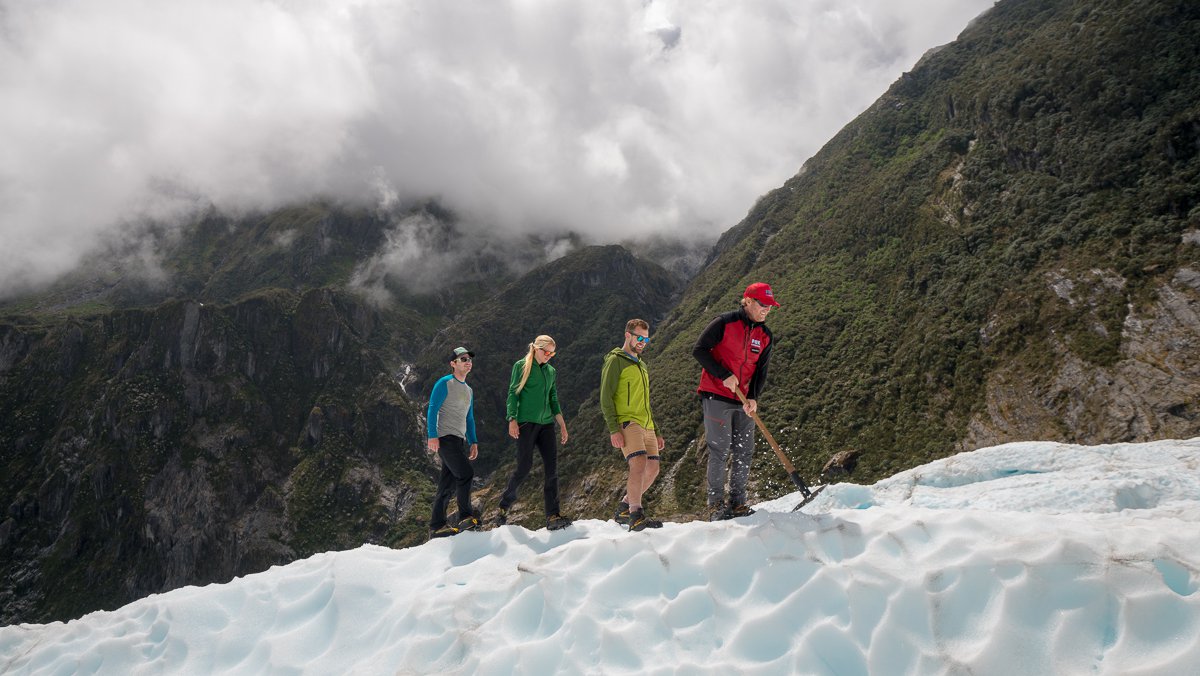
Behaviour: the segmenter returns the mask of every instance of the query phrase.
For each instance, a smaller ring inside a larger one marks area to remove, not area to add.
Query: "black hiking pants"
[[[542,459],[544,468],[544,497],[545,515],[549,517],[560,513],[557,468],[557,445],[554,423],[542,424],[527,422],[519,424],[519,436],[517,440],[517,465],[500,500],[500,508],[507,509],[517,501],[519,487],[531,470],[533,459],[533,447],[537,447]]]
[[[446,516],[445,511],[452,492],[455,493],[460,520],[471,514],[471,484],[475,473],[468,457],[468,447],[464,438],[448,435],[439,437],[439,448],[438,453],[442,461],[441,471],[433,503],[429,529],[436,530],[446,524]]]

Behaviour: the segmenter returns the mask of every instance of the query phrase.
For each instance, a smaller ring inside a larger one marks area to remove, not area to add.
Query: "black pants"
[[[471,502],[471,483],[474,477],[474,471],[469,459],[465,440],[460,437],[448,435],[439,437],[439,448],[438,453],[442,461],[441,471],[433,503],[430,521],[430,528],[436,530],[446,524],[445,512],[452,491],[455,493],[460,520],[472,513]]]
[[[557,446],[554,423],[540,424],[526,422],[519,425],[519,436],[517,440],[517,465],[500,500],[500,507],[506,509],[517,501],[518,488],[531,470],[533,459],[533,447],[537,446],[543,462],[545,475],[544,488],[544,497],[545,513],[547,518],[560,512],[557,470]]]

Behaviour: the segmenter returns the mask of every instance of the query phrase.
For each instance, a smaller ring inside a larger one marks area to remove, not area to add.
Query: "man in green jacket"
[[[600,403],[612,446],[621,451],[628,465],[629,472],[625,499],[621,501],[615,517],[618,523],[628,523],[630,531],[661,527],[662,522],[645,516],[641,498],[659,474],[660,454],[665,444],[663,437],[657,433],[650,408],[648,371],[641,355],[649,343],[649,324],[641,319],[632,319],[626,323],[623,346],[612,350],[605,358],[601,376]]]

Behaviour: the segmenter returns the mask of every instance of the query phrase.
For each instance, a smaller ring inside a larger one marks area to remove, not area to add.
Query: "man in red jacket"
[[[746,505],[746,489],[754,447],[754,422],[750,416],[757,411],[757,399],[765,384],[773,336],[764,323],[771,309],[778,306],[770,286],[765,283],[752,283],[746,289],[738,310],[717,316],[703,331],[693,349],[693,355],[703,367],[698,391],[701,396],[709,457],[707,468],[707,500],[710,521],[723,520],[752,514],[753,510]],[[725,500],[726,464],[731,464],[729,475],[729,501]],[[743,406],[734,388],[740,391],[747,400]]]

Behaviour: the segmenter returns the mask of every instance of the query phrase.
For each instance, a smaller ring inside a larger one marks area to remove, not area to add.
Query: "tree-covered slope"
[[[768,321],[778,337],[761,415],[810,478],[832,453],[850,447],[864,451],[861,480],[870,480],[977,444],[1036,438],[1096,443],[1200,434],[1200,365],[1194,355],[1200,343],[1200,207],[1200,6],[1186,2],[1053,2],[1015,0],[1000,3],[945,47],[930,53],[781,187],[761,199],[739,225],[726,234],[657,337],[654,362],[656,415],[677,441],[674,460],[690,479],[673,487],[679,508],[697,508],[702,451],[689,444],[700,432],[697,401],[682,394],[695,387],[699,368],[690,356],[691,344],[712,315],[733,307],[748,281],[768,281],[783,305]],[[765,449],[756,475],[764,488],[782,490],[787,481]]]

